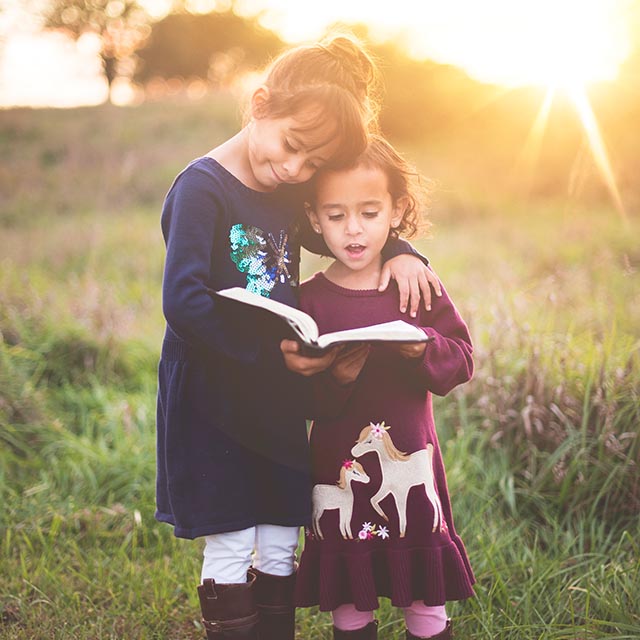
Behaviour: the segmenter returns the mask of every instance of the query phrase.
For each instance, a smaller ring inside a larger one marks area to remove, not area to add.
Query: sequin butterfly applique
[[[246,289],[268,298],[277,282],[285,283],[289,281],[292,286],[297,286],[297,279],[290,266],[292,262],[295,270],[295,263],[292,259],[288,243],[288,235],[285,231],[281,230],[277,241],[272,234],[267,234],[258,227],[239,223],[231,227],[229,237],[231,248],[231,258],[240,272],[247,274],[247,284]]]

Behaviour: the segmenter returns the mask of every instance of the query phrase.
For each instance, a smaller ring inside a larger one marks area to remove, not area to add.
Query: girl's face
[[[294,184],[308,181],[318,169],[329,161],[337,149],[338,141],[332,139],[333,123],[328,122],[307,130],[306,124],[315,114],[311,112],[280,118],[255,115],[248,127],[248,158],[251,174],[255,182],[254,186],[259,190],[270,191],[285,183]],[[258,108],[254,113],[260,112]]]
[[[317,180],[315,198],[315,209],[307,212],[314,230],[321,233],[327,245],[344,269],[353,272],[360,272],[363,277],[377,273],[382,265],[381,252],[388,238],[390,229],[397,227],[401,222],[407,203],[403,197],[394,203],[388,188],[388,180],[386,174],[378,168],[360,166],[349,170],[324,172]]]

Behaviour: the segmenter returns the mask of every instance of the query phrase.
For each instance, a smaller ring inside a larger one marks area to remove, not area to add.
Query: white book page
[[[411,342],[424,342],[428,341],[428,337],[421,329],[401,320],[394,321],[360,328],[346,330],[324,334],[318,338],[318,346],[325,347],[331,344],[344,341],[388,341]]]

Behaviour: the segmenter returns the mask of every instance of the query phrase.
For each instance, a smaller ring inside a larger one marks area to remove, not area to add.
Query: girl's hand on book
[[[424,356],[426,348],[426,343],[413,343],[411,344],[403,344],[389,345],[389,347],[393,349],[400,355],[404,358],[409,359],[414,359],[421,358]]]
[[[281,341],[280,346],[287,368],[293,372],[305,376],[311,376],[324,371],[332,365],[340,349],[337,347],[330,349],[322,355],[315,357],[309,357],[301,355],[300,350],[300,345],[297,341],[285,339]]]
[[[363,344],[352,348],[344,348],[337,356],[331,367],[331,372],[336,381],[340,384],[345,385],[355,381],[359,375],[368,357],[371,348],[369,344]]]
[[[395,280],[398,286],[400,301],[400,310],[403,314],[410,304],[409,310],[411,317],[416,317],[422,295],[424,307],[427,311],[431,311],[432,286],[437,297],[442,295],[440,283],[436,274],[430,269],[416,256],[408,254],[401,254],[383,263],[378,291],[385,291],[391,279]]]

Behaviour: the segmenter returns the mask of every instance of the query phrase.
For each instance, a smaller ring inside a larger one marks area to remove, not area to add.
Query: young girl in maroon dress
[[[445,291],[432,301],[432,310],[412,318],[398,312],[398,290],[378,291],[382,247],[390,236],[415,231],[420,207],[416,189],[416,174],[383,138],[375,138],[352,166],[339,171],[321,171],[317,176],[314,199],[307,212],[313,229],[322,236],[336,260],[301,286],[301,307],[315,318],[322,333],[400,319],[419,326],[431,339],[427,344],[362,346],[343,355],[333,375],[352,392],[341,395],[341,406],[319,406],[310,436],[313,468],[313,519],[307,534],[297,579],[297,604],[332,612],[335,638],[376,639],[377,627],[372,611],[378,607],[378,595],[390,598],[393,605],[403,609],[408,638],[452,638],[444,602],[472,597],[474,578],[462,541],[455,531],[444,469],[433,418],[431,393],[443,395],[472,378],[472,347],[468,329]]]

